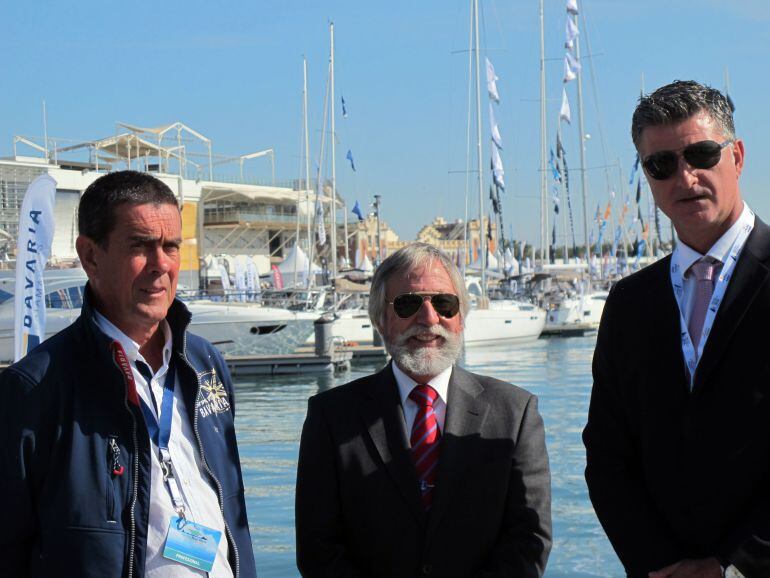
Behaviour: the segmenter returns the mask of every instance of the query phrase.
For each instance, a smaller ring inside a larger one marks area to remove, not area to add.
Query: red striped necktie
[[[439,444],[441,435],[433,405],[439,396],[437,391],[427,384],[417,384],[408,396],[418,405],[418,411],[412,429],[410,440],[412,458],[414,462],[420,486],[422,502],[426,512],[430,510],[435,483],[439,456]]]

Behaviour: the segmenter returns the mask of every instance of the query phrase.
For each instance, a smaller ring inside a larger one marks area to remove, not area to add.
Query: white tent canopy
[[[311,269],[309,258],[301,248],[295,245],[286,257],[278,266],[278,268],[284,280],[285,287],[289,287],[297,285],[304,285],[309,272],[314,275],[322,273],[322,268],[313,262]],[[295,284],[294,278],[295,270],[297,276]]]

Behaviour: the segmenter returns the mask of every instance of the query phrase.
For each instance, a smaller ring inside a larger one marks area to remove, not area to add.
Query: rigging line
[[[589,64],[592,93],[597,121],[597,126],[599,133],[603,159],[605,168],[609,165],[607,150],[598,95],[596,79],[596,74],[593,59],[589,59]],[[589,54],[592,53],[585,10],[585,1],[582,2],[580,15],[583,25],[583,34],[586,44],[586,50]],[[605,170],[605,179],[608,193],[612,191],[612,187],[609,170]]]
[[[470,0],[470,8],[469,12],[471,15],[469,29],[468,71],[468,80],[466,138],[466,168],[464,230],[463,241],[463,253],[462,272],[465,273],[465,267],[468,260],[468,227],[471,165],[471,124],[472,92],[472,68],[473,46],[473,26],[474,22],[473,9],[473,4],[474,0]]]

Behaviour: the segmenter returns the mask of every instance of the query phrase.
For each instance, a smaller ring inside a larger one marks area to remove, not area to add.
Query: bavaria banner
[[[49,174],[42,174],[30,184],[25,194],[20,212],[18,240],[16,256],[15,325],[15,362],[20,359],[45,339],[45,324],[46,320],[45,295],[43,280],[43,272],[50,254],[54,231],[54,210],[56,182]]]

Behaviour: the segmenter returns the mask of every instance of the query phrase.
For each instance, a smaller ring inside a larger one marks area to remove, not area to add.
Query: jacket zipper
[[[136,419],[133,412],[130,408],[128,398],[128,389],[126,386],[125,390],[124,405],[126,409],[131,416],[132,422],[133,462],[132,496],[130,510],[130,540],[128,570],[127,578],[133,578],[135,551],[136,531],[136,524],[135,511],[138,491],[139,449]]]
[[[109,473],[107,485],[107,521],[110,523],[116,523],[116,504],[117,500],[114,485],[116,476],[122,475],[124,469],[120,462],[120,450],[117,441],[117,435],[108,435],[108,466]]]
[[[200,392],[201,385],[198,373],[186,357],[186,331],[183,336],[183,345],[181,355],[183,360],[196,376],[197,386],[195,400],[193,410],[194,414],[193,421],[193,429],[197,442],[200,455],[201,461],[206,471],[214,481],[216,485],[220,508],[225,529],[226,535],[233,547],[236,565],[235,572],[235,578],[239,577],[239,554],[237,546],[226,519],[224,509],[224,499],[222,487],[220,483],[208,465],[203,450],[203,446],[198,429],[198,415],[197,402]]]

